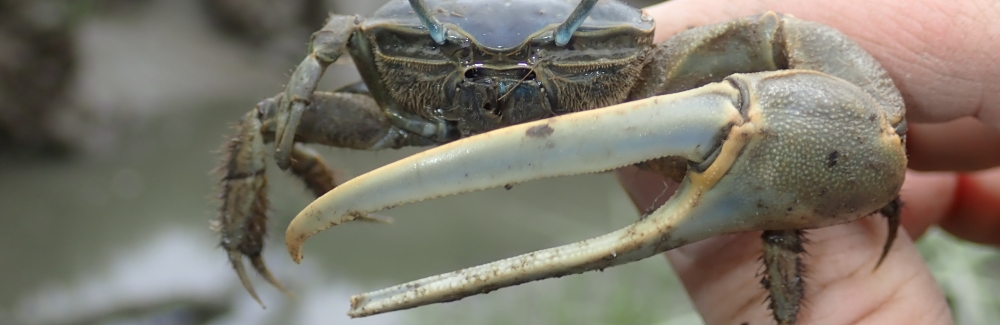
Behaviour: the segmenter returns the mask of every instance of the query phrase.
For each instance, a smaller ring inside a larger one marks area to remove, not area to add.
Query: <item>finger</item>
[[[904,184],[900,193],[903,203],[902,225],[911,238],[918,238],[930,227],[940,222],[952,211],[957,183],[957,176],[952,173],[923,173],[908,171]],[[627,166],[616,171],[620,183],[640,213],[658,207],[664,203],[679,185],[656,173],[641,170],[633,166]]]
[[[1000,246],[1000,168],[974,173],[962,174],[943,172],[932,173],[909,171],[900,193],[903,203],[902,225],[911,238],[919,238],[930,227],[939,223],[944,229],[961,238],[972,241]],[[617,171],[618,179],[640,213],[659,206],[668,199],[677,185],[655,173],[640,170],[632,165]]]
[[[911,238],[919,238],[928,228],[939,223],[948,216],[954,204],[954,197],[957,184],[957,177],[955,173],[931,173],[908,171],[900,193],[902,201],[902,211],[901,224]]]
[[[807,303],[800,317],[800,323],[824,322],[838,324],[883,324],[888,323],[937,324],[949,322],[950,316],[935,282],[913,246],[908,235],[900,235],[884,263],[877,272],[870,272],[880,253],[887,229],[881,218],[865,218],[857,222],[809,231],[806,261],[808,268],[805,278]],[[708,323],[771,323],[770,314],[765,307],[765,292],[754,275],[759,274],[761,247],[758,233],[745,233],[714,238],[676,249],[667,254],[700,312]],[[952,174],[911,173],[901,193],[905,199],[914,202],[904,207],[904,226],[911,232],[921,233],[947,213],[956,182]],[[669,188],[664,196],[665,187],[674,187],[657,174],[630,167],[618,170],[619,179],[640,212],[659,203],[673,190]]]
[[[910,1],[879,0],[859,1],[738,0],[675,0],[646,9],[657,21],[657,41],[662,40],[684,29],[720,22],[737,17],[757,14],[770,10],[791,14],[799,18],[828,25],[845,33],[870,53],[884,65],[901,91],[907,104],[908,116],[912,122],[943,122],[966,116],[977,117],[992,127],[1000,129],[1000,83],[996,82],[996,72],[1000,70],[1000,43],[994,39],[1000,34],[1000,24],[993,23],[1000,19],[1000,6],[989,0],[951,1],[918,0]]]
[[[799,324],[944,324],[950,322],[950,312],[934,279],[907,235],[901,234],[884,263],[876,272],[872,270],[881,250],[886,231],[886,225],[881,218],[865,218],[856,222],[809,231],[804,258],[807,267],[804,278],[806,303],[799,315]],[[695,305],[707,324],[757,324],[773,322],[765,304],[767,293],[759,284],[761,244],[758,233],[744,233],[705,240],[666,253]]]
[[[935,124],[911,124],[907,136],[907,151],[909,159],[909,167],[917,170],[934,171],[975,171],[1000,166],[1000,130],[993,128],[974,118],[962,118],[951,122]]]
[[[906,180],[900,193],[903,200],[902,224],[912,238],[917,238],[933,225],[938,223],[944,229],[960,238],[980,243],[994,245],[1000,247],[1000,167],[994,169],[972,173],[938,173],[908,172]]]
[[[942,228],[962,238],[975,242],[1000,246],[1000,168],[980,172],[958,175],[954,204],[941,223]]]
[[[657,173],[641,170],[634,166],[627,166],[616,170],[616,175],[621,185],[629,196],[637,210],[641,213],[657,208],[665,203],[679,186],[678,183],[668,180],[661,175]]]

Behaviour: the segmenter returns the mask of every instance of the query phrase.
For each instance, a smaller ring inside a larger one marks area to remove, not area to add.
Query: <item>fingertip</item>
[[[673,0],[645,9],[656,21],[655,41],[660,42],[681,31],[694,27],[718,23],[731,19],[772,11],[793,15],[797,18],[826,25],[840,30],[872,55],[887,70],[906,101],[908,118],[913,122],[943,122],[966,116],[975,116],[996,127],[1000,127],[999,83],[994,82],[1000,61],[993,59],[1000,47],[991,37],[998,28],[978,21],[987,22],[1000,18],[999,11],[981,10],[991,4],[990,0],[944,2],[931,0],[903,1],[885,0],[861,1],[737,0]]]
[[[912,238],[917,238],[932,226],[938,224],[945,230],[963,239],[985,244],[1000,246],[1000,191],[1000,167],[994,169],[972,173],[928,172],[908,171],[906,180],[900,193],[903,201],[903,211],[902,224]]]
[[[639,213],[657,208],[666,202],[679,185],[676,182],[670,181],[660,174],[640,169],[634,166],[627,166],[616,170],[616,175],[619,182],[622,187],[626,192]]]
[[[932,171],[972,171],[988,169],[1000,165],[1000,130],[995,128],[976,118],[968,117],[947,122],[934,124],[911,123],[910,129],[907,133],[907,152],[910,160],[909,167],[917,170]]]
[[[942,228],[955,235],[964,239],[979,243],[1000,246],[1000,167],[990,170],[975,173],[963,174],[957,176],[955,202],[952,210],[941,222]]]
[[[901,223],[911,238],[918,238],[929,228],[946,218],[954,202],[957,180],[957,174],[948,172],[922,172],[907,170],[906,179],[900,192],[902,203],[902,217]]]

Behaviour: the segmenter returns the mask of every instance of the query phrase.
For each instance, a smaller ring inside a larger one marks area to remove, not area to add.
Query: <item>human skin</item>
[[[770,10],[825,24],[842,31],[881,62],[902,92],[907,106],[909,171],[901,192],[903,202],[902,231],[882,265],[873,271],[888,231],[884,218],[877,216],[842,225],[807,231],[806,303],[799,316],[799,324],[949,324],[953,322],[946,301],[912,242],[934,224],[959,237],[976,242],[1000,246],[1000,169],[991,167],[1000,166],[1000,23],[1000,2],[989,0],[949,1],[915,0],[908,1],[876,0],[807,1],[797,0],[675,0],[645,9],[656,19],[656,41],[661,41],[687,28],[712,24]],[[707,324],[770,324],[774,322],[765,306],[766,293],[759,284],[760,232],[722,236],[689,245],[665,254],[685,286],[693,302]],[[663,177],[629,167],[618,172],[618,177],[640,211],[665,201]]]

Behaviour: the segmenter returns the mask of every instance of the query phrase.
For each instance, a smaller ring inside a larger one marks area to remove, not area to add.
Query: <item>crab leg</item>
[[[312,101],[311,96],[315,91],[320,78],[327,67],[338,59],[346,49],[346,45],[357,26],[359,18],[355,16],[332,15],[322,29],[314,33],[310,42],[310,53],[298,66],[293,73],[287,85],[276,115],[275,146],[275,160],[280,169],[288,169],[291,165],[291,152],[296,132],[303,113]]]
[[[265,144],[272,142],[275,136],[277,111],[284,95],[280,94],[260,102],[243,117],[237,126],[235,135],[227,141],[219,170],[222,174],[218,196],[222,202],[220,211],[212,226],[221,236],[221,245],[226,251],[231,264],[250,295],[262,305],[243,266],[244,257],[249,259],[257,273],[281,291],[292,296],[268,270],[261,255],[267,230],[269,207],[267,189]],[[345,148],[364,149],[380,149],[388,147],[423,146],[433,144],[428,139],[399,129],[392,125],[382,113],[372,98],[364,94],[341,92],[315,92],[310,97],[312,101],[302,113],[302,123],[297,124],[295,132],[296,143],[291,147],[289,171],[303,181],[315,196],[320,196],[337,186],[333,168],[328,167],[319,154],[302,144],[315,143]],[[388,223],[389,219],[375,217],[364,220]]]

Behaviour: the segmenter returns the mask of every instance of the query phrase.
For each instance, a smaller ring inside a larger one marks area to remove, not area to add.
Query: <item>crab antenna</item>
[[[424,1],[425,0],[408,0],[411,6],[423,24],[427,27],[431,37],[437,44],[444,44],[446,34],[446,30],[442,23],[436,18],[432,14]]]
[[[572,35],[587,17],[592,9],[599,0],[582,0],[580,3],[569,16],[557,29],[555,35],[555,44],[558,46],[563,46],[568,43]]]

